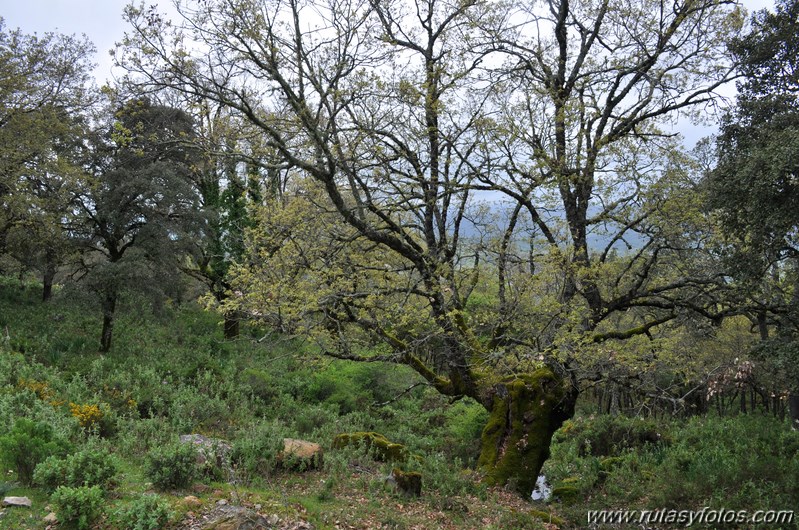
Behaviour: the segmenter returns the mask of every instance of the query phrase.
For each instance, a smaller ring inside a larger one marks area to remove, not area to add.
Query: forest
[[[792,512],[799,504],[799,0],[778,0],[772,8],[749,13],[734,0],[176,0],[174,18],[142,4],[124,9],[127,29],[112,52],[118,78],[100,87],[91,76],[96,49],[86,36],[23,33],[0,22],[0,466],[0,528],[106,529],[575,528],[798,528]]]

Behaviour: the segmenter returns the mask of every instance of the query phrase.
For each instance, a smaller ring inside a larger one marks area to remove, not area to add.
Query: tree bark
[[[791,426],[793,430],[799,430],[799,394],[791,393],[788,398],[789,412],[791,422]]]
[[[42,302],[46,302],[52,299],[52,290],[55,277],[56,273],[56,264],[49,261],[45,264],[45,268],[43,274],[43,279]]]
[[[490,392],[490,417],[482,435],[480,455],[477,466],[485,473],[487,484],[506,486],[513,489],[525,498],[531,495],[542,466],[548,456],[552,436],[563,422],[573,416],[577,393],[572,383],[557,376],[548,368],[542,368],[530,374],[518,375],[496,385]]]
[[[224,314],[223,332],[225,339],[236,339],[239,335],[240,320],[237,312],[228,312]]]
[[[108,352],[110,349],[112,341],[113,330],[115,311],[117,300],[116,293],[108,293],[103,301],[102,307],[103,309],[103,325],[101,335],[101,343],[100,352]]]

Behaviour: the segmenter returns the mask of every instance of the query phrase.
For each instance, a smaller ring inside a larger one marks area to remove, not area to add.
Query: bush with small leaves
[[[68,486],[73,487],[98,485],[104,489],[109,489],[118,469],[113,458],[106,450],[94,448],[87,448],[63,458],[52,456],[47,459],[36,467],[33,477],[35,483],[52,492],[57,486]]]
[[[103,502],[103,490],[98,486],[82,486],[76,488],[61,486],[55,490],[50,499],[61,528],[83,530],[89,529],[101,514]]]
[[[116,513],[116,517],[119,527],[129,530],[157,530],[163,528],[167,525],[172,514],[169,503],[154,494],[146,494],[139,497],[126,507],[121,509]]]
[[[156,488],[163,491],[188,487],[197,474],[197,456],[195,448],[190,444],[182,444],[178,443],[151,450],[147,456],[146,474]]]
[[[35,422],[21,417],[14,425],[10,433],[0,437],[0,463],[16,470],[18,480],[25,485],[31,485],[33,481],[33,476],[36,466],[50,456],[65,453],[69,444],[56,436],[52,428],[48,424]]]
[[[240,432],[233,445],[231,453],[231,461],[238,479],[249,482],[268,476],[274,472],[278,466],[278,455],[284,450],[284,439],[286,432],[285,427],[277,422],[259,422]]]

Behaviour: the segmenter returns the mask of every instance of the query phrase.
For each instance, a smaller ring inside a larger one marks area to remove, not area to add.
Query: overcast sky
[[[122,18],[123,9],[131,0],[0,0],[0,17],[5,19],[6,28],[19,28],[25,33],[43,33],[51,31],[68,34],[85,34],[97,47],[95,76],[99,85],[112,78],[111,60],[109,52],[120,39],[128,27]],[[684,133],[687,145],[692,145],[697,139],[712,132],[712,128],[694,127],[681,123],[678,128]],[[743,5],[750,11],[773,6],[773,0],[742,0]],[[161,12],[175,13],[171,0],[145,0],[146,5],[158,5]]]
[[[0,0],[0,15],[5,21],[6,28],[11,29],[19,28],[24,33],[30,34],[35,33],[56,32],[66,34],[84,34],[93,42],[98,50],[94,60],[98,65],[94,73],[100,85],[111,77],[111,60],[109,52],[122,37],[128,26],[121,16],[124,8],[131,0]],[[159,11],[173,11],[171,0],[146,0],[146,5],[159,5]]]

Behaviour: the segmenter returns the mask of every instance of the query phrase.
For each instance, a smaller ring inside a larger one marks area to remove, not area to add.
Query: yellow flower
[[[84,405],[72,403],[69,405],[72,416],[76,418],[81,426],[81,427],[88,428],[92,427],[98,424],[103,417],[103,413],[98,405],[90,405],[88,404]]]
[[[39,381],[32,379],[27,379],[21,378],[16,387],[23,390],[29,390],[36,394],[36,395],[40,400],[49,402],[51,405],[56,406],[57,401],[55,398],[55,394],[49,386],[47,382]]]

